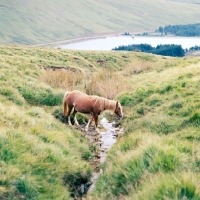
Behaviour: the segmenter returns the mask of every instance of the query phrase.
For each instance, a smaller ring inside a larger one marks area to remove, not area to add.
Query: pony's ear
[[[119,105],[119,101],[117,101],[116,104],[116,109]]]

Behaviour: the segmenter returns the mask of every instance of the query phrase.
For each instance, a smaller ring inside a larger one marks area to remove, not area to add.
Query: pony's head
[[[120,118],[124,117],[123,116],[122,108],[120,103],[118,100],[116,103],[116,107],[114,113]]]

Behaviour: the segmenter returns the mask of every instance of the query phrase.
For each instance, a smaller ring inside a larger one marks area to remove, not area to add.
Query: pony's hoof
[[[100,133],[100,132],[98,128],[95,130],[99,135]]]

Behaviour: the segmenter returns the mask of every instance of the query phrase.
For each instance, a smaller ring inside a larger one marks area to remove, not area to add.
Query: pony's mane
[[[107,99],[103,97],[95,96],[95,95],[90,97],[92,97],[92,100],[94,100],[96,105],[97,101],[100,105],[100,108],[102,111],[108,109],[106,110],[114,111],[116,107],[116,101]]]

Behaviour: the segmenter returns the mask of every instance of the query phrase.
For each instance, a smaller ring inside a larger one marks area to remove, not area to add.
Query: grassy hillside
[[[191,59],[187,57],[182,59],[170,60],[166,59],[166,68],[163,70],[155,70],[131,76],[131,83],[134,87],[128,92],[119,95],[122,105],[124,106],[125,116],[122,123],[126,131],[124,137],[119,139],[118,143],[112,149],[109,153],[107,161],[104,167],[105,172],[101,177],[96,186],[95,190],[91,196],[91,199],[130,199],[134,200],[141,199],[147,200],[162,199],[187,199],[200,200],[200,135],[199,131],[200,121],[200,112],[199,108],[200,104],[199,98],[200,68],[200,57]]]
[[[87,139],[84,134],[76,128],[71,128],[65,125],[62,115],[62,97],[66,90],[78,89],[88,93],[97,94],[109,98],[119,98],[124,108],[124,117],[121,123],[125,130],[124,136],[119,139],[117,143],[108,154],[107,162],[103,165],[104,173],[98,181],[94,191],[85,198],[90,199],[200,199],[200,137],[199,132],[200,120],[199,81],[200,57],[171,58],[136,52],[74,51],[68,51],[60,49],[36,48],[31,48],[15,46],[0,46],[0,159],[0,199],[71,199],[79,190],[80,185],[88,182],[92,173],[95,148]],[[79,115],[78,120],[85,124],[86,117],[83,115]],[[106,68],[96,62],[100,59],[106,61]]]
[[[85,1],[66,1],[62,0],[56,1],[46,1],[32,0],[26,1],[22,0],[16,1],[6,0],[2,0],[0,4],[0,19],[1,23],[0,28],[0,44],[6,44],[10,43],[31,44],[44,43],[69,39],[82,36],[103,33],[131,31],[135,32],[140,31],[154,30],[160,26],[181,24],[198,23],[200,16],[200,4],[184,3],[186,1],[177,2],[162,0],[150,1],[146,0],[138,1],[135,0],[131,1],[126,0],[122,1],[118,0],[114,1],[109,0],[99,1],[93,1],[89,0]]]
[[[85,134],[73,128],[72,129],[65,125],[62,112],[62,98],[66,90],[79,89],[90,93],[102,95],[113,98],[121,91],[126,89],[124,77],[118,73],[118,70],[122,70],[125,65],[129,65],[135,59],[135,55],[131,56],[127,55],[122,52],[116,54],[105,52],[85,52],[67,51],[56,49],[48,49],[32,48],[13,46],[0,46],[0,135],[0,199],[69,199],[75,195],[79,190],[80,186],[88,182],[92,173],[95,148],[84,136]],[[98,59],[106,59],[106,66],[113,71],[108,71],[97,64]],[[85,120],[84,116],[79,116],[78,120]]]

